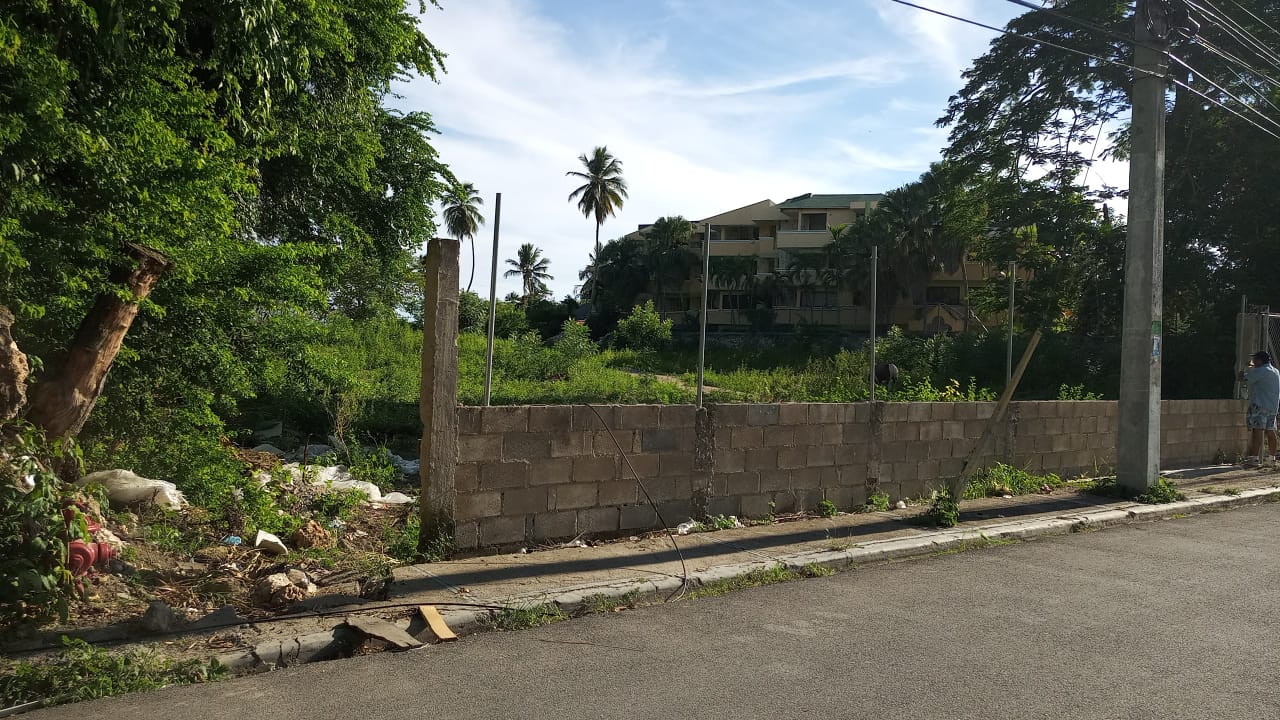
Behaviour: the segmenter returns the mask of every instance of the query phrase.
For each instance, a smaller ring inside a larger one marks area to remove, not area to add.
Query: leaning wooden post
[[[429,242],[424,264],[425,284],[420,409],[423,432],[420,448],[420,530],[418,544],[419,553],[429,555],[452,543],[454,531],[453,514],[456,495],[455,480],[458,440],[457,386],[459,269],[459,240],[436,238]]]

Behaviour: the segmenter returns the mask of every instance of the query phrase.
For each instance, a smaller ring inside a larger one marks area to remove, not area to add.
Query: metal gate
[[[1251,356],[1259,350],[1266,349],[1271,355],[1274,362],[1280,362],[1280,330],[1280,314],[1272,313],[1267,305],[1250,307],[1242,302],[1242,310],[1237,319],[1236,371],[1246,370]],[[1247,388],[1244,382],[1236,382],[1236,397],[1242,399],[1247,398]]]

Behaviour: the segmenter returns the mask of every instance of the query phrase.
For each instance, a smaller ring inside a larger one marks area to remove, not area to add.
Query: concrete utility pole
[[[418,549],[424,556],[453,541],[453,521],[458,440],[457,382],[459,275],[459,240],[446,238],[436,238],[429,241],[424,266],[425,293],[423,317],[424,333],[421,372],[420,417],[424,427],[420,446],[420,526]]]
[[[869,352],[870,375],[869,379],[870,401],[874,403],[876,399],[876,313],[878,262],[878,246],[873,246],[871,258],[870,304],[870,329]]]
[[[1129,491],[1145,491],[1159,478],[1162,335],[1163,232],[1165,215],[1164,196],[1166,72],[1168,68],[1166,4],[1161,0],[1138,0],[1135,15],[1135,77],[1132,99],[1130,187],[1126,255],[1118,434],[1117,439],[1118,483]]]
[[[493,240],[491,274],[491,286],[487,335],[486,368],[483,403],[486,407],[490,405],[491,396],[494,344],[496,321],[496,281],[499,251],[499,233],[501,209],[501,193],[496,193],[493,222]]]

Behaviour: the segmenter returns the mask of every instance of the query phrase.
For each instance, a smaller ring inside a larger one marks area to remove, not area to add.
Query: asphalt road
[[[530,631],[486,634],[423,650],[305,666],[243,679],[58,708],[28,716],[35,718],[321,719],[326,718],[757,718],[1126,718],[1280,718],[1280,552],[1280,506],[1268,505],[871,567],[822,578],[586,618]]]

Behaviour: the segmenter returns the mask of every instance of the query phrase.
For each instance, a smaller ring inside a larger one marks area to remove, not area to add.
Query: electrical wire
[[[1276,69],[1280,69],[1280,55],[1259,40],[1254,35],[1207,0],[1186,0],[1189,6],[1195,8],[1213,25],[1220,29],[1234,40],[1242,44],[1246,50],[1257,56]]]
[[[1280,88],[1280,82],[1264,74],[1258,72],[1251,66],[1226,52],[1219,49],[1201,38],[1197,38],[1195,42],[1214,54],[1230,62],[1241,65],[1275,88]],[[1271,101],[1266,91],[1255,85],[1238,70],[1232,69],[1232,71],[1243,85],[1256,93],[1257,97],[1273,109],[1280,113],[1280,107]]]
[[[1280,31],[1268,23],[1262,18],[1255,14],[1235,0],[1228,0],[1234,5],[1241,10],[1265,27],[1278,36],[1280,36]]]
[[[1280,130],[1280,122],[1271,117],[1217,83],[1188,63],[1175,55],[1169,54],[1170,59],[1183,67],[1218,91],[1224,94],[1261,118],[1272,124],[1276,129]],[[1227,108],[1224,104],[1218,103],[1220,107]],[[1280,136],[1276,136],[1279,140]]]

